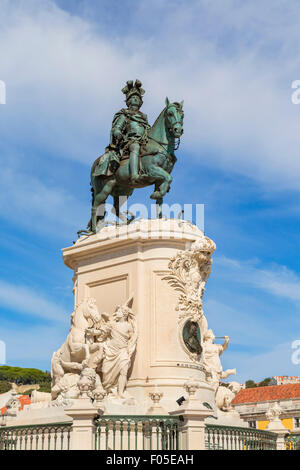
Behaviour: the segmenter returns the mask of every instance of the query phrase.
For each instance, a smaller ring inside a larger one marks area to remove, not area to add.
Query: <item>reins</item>
[[[166,145],[167,146],[170,144],[167,142],[162,142],[157,140],[151,136],[149,134],[148,138],[149,138],[157,143],[166,149]],[[177,150],[179,148],[180,144],[180,136],[177,141],[178,142],[174,144],[174,150]]]

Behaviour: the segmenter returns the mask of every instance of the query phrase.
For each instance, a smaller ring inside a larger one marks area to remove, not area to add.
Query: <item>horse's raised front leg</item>
[[[77,365],[80,370],[83,366],[87,365],[90,357],[90,352],[89,345],[85,343],[79,342],[71,342],[69,343],[70,351],[70,355],[72,362],[63,362],[63,366],[65,364],[70,364],[68,365],[75,368],[77,363]]]
[[[161,219],[163,215],[162,212],[163,199],[161,198],[156,200],[156,212],[157,218]]]
[[[171,175],[162,168],[158,166],[151,166],[150,172],[149,173],[152,177],[156,179],[156,188],[159,187],[158,191],[157,188],[150,197],[152,199],[161,199],[169,190],[172,179]]]

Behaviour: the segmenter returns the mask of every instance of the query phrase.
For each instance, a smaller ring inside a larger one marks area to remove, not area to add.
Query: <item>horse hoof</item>
[[[162,197],[160,192],[159,191],[155,191],[150,197],[152,199],[157,200],[155,199],[160,199]]]

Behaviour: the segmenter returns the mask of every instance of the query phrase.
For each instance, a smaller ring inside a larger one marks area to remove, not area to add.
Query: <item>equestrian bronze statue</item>
[[[110,141],[104,154],[97,158],[92,167],[91,174],[92,198],[92,212],[88,227],[94,234],[104,222],[105,214],[105,202],[109,194],[113,196],[116,216],[124,221],[125,216],[120,211],[120,202],[132,195],[134,189],[155,185],[154,191],[150,197],[156,201],[159,217],[161,217],[161,208],[165,194],[169,191],[172,180],[171,173],[177,159],[174,152],[179,148],[180,138],[183,133],[183,101],[171,103],[166,97],[165,106],[152,127],[149,125],[147,115],[139,111],[143,103],[142,97],[145,92],[140,81],[136,79],[135,83],[128,81],[122,91],[125,95],[127,108],[121,109],[113,118]]]

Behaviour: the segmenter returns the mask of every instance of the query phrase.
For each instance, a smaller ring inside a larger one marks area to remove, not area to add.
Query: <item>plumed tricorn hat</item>
[[[145,90],[142,89],[142,85],[141,81],[137,79],[134,84],[132,80],[126,82],[126,86],[122,89],[122,91],[126,96],[126,102],[128,101],[130,97],[134,95],[138,95],[143,102],[142,97],[145,93]]]

